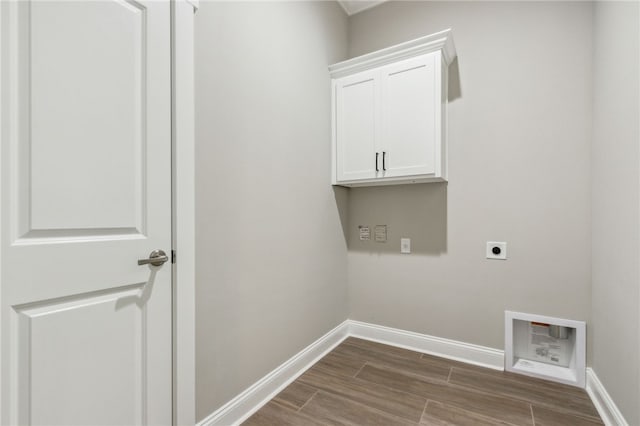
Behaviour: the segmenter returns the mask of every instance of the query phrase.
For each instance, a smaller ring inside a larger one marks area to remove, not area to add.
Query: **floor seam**
[[[420,418],[418,422],[418,424],[422,423],[422,420],[426,412],[428,404],[430,401],[430,399],[427,399],[423,408]]]
[[[320,390],[316,390],[306,402],[299,408],[298,408],[297,412],[301,412],[302,409],[317,395]]]
[[[364,363],[352,377],[354,378],[358,377],[357,376],[368,363],[370,361],[365,361]]]
[[[414,422],[411,419],[400,414],[398,414],[387,411],[384,409],[369,405],[365,402],[355,399],[348,395],[335,394],[331,392],[324,389],[319,389],[317,393],[322,393],[331,397],[347,400],[352,404],[359,406],[364,407],[369,410],[383,415],[388,416],[394,419],[398,419],[402,420],[406,422]],[[420,424],[421,416],[417,423],[415,424]]]
[[[535,426],[535,424],[536,424],[533,410],[533,406],[530,402],[529,406],[530,404],[530,409],[532,422],[533,426]]]

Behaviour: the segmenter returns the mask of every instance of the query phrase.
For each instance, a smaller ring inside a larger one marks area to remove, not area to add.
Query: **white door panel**
[[[146,258],[153,249],[171,250],[171,141],[170,6],[168,1],[103,1],[77,2],[38,1],[2,2],[0,6],[1,138],[1,269],[0,289],[2,350],[0,423],[5,424],[171,424],[171,264],[159,267],[137,266],[137,259]]]
[[[376,174],[375,155],[376,150],[378,106],[378,81],[377,74],[372,72],[366,72],[338,80],[336,87],[336,93],[337,107],[336,112],[337,132],[337,181],[343,181],[374,178]]]
[[[143,178],[144,167],[142,154],[145,148],[144,105],[146,79],[144,49],[148,41],[144,30],[145,8],[125,2],[35,2],[30,9],[30,140],[32,205],[31,210],[32,229],[52,230],[87,229],[119,229],[142,232]],[[52,22],[56,25],[55,31],[50,31]]]
[[[119,291],[92,296],[88,295],[69,300],[44,302],[30,306],[14,306],[18,316],[16,359],[25,366],[18,367],[17,385],[26,388],[23,392],[27,397],[20,400],[25,419],[31,412],[31,424],[82,424],[90,418],[105,424],[138,424],[142,417],[142,370],[143,356],[144,306],[135,306],[142,284]],[[112,409],[114,403],[118,406],[118,410]],[[73,401],[83,401],[79,405]]]
[[[381,73],[383,119],[381,149],[385,154],[385,166],[384,177],[390,177],[431,174],[435,173],[435,147],[437,140],[435,119],[438,103],[435,80],[436,54],[431,54],[402,61],[382,68]]]

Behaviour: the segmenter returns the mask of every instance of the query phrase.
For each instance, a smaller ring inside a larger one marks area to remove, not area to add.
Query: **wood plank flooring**
[[[466,425],[587,426],[603,424],[585,391],[577,388],[515,374],[487,369],[356,338],[348,338],[248,419],[244,424],[248,426],[277,425],[425,425],[433,426]]]

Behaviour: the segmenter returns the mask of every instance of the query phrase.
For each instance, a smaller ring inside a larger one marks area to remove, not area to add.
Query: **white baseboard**
[[[378,342],[485,367],[502,370],[504,365],[504,351],[441,338],[351,320],[347,320],[291,358],[200,422],[197,426],[236,425],[243,422],[321,358],[350,336]]]
[[[403,330],[349,320],[349,335],[394,346],[412,350],[458,361],[498,370],[504,370],[504,351],[448,339],[431,336]]]
[[[197,426],[230,425],[240,424],[292,382],[306,370],[348,337],[348,321],[345,321],[278,367],[258,381],[200,422]]]
[[[586,390],[598,412],[606,426],[628,426],[628,424],[621,413],[592,368],[587,368],[586,373]]]

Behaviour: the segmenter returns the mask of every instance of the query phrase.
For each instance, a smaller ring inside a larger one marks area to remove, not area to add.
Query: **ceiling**
[[[348,15],[350,16],[365,10],[369,9],[378,5],[388,0],[338,0],[338,1]]]

